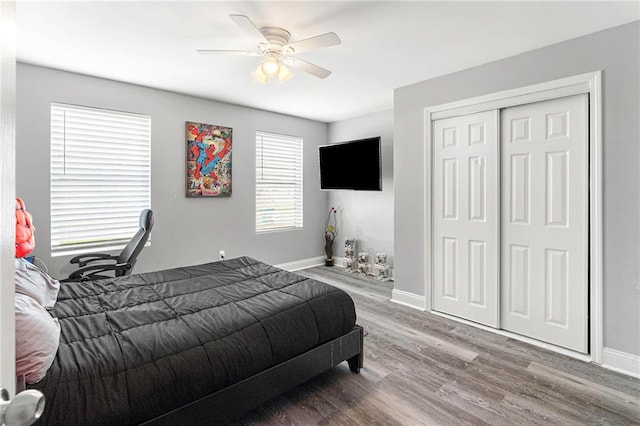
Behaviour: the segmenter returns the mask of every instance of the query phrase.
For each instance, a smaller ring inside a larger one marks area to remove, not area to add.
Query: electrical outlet
[[[219,260],[224,260],[226,257],[225,252],[224,250],[220,250],[219,253]]]

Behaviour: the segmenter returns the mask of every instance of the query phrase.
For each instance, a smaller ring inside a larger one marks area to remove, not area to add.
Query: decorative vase
[[[334,239],[331,234],[327,233],[325,233],[325,246],[324,248],[326,256],[325,261],[325,266],[333,266],[334,263],[333,258],[333,243]]]

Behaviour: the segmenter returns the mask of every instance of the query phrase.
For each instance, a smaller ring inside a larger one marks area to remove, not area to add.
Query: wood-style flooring
[[[390,302],[391,290],[390,283],[384,283],[344,272],[338,267],[316,267],[297,272],[303,275],[340,287],[351,295],[356,305],[357,323],[364,327],[364,367],[360,374],[350,373],[346,362],[252,411],[238,421],[238,425],[511,425],[623,425],[640,424],[640,380],[531,345],[438,316],[422,312]]]

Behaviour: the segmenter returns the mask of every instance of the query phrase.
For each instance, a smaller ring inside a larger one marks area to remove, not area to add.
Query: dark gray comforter
[[[355,310],[351,298],[344,292],[329,285],[278,269],[248,257],[131,276],[80,283],[63,283],[53,314],[60,320],[62,335],[58,354],[45,379],[31,388],[40,389],[46,396],[46,407],[41,424],[71,425],[76,424],[136,424],[188,403],[342,335],[355,327]]]

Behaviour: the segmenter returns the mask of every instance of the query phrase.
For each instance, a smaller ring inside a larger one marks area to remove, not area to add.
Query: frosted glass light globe
[[[280,70],[280,66],[278,62],[275,58],[267,58],[262,62],[261,67],[262,72],[267,76],[271,77],[274,76],[278,75],[278,74]]]

